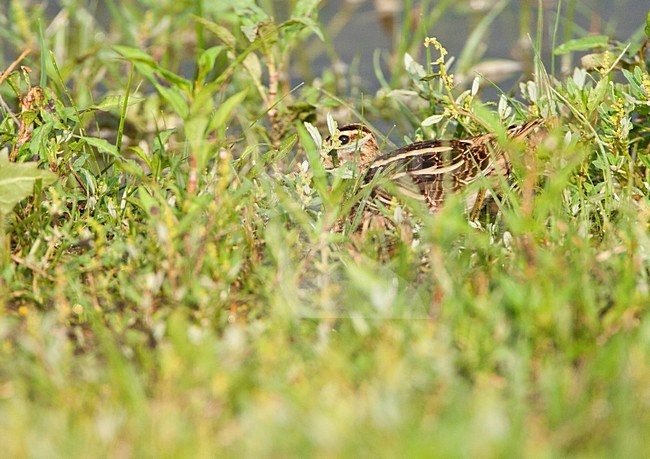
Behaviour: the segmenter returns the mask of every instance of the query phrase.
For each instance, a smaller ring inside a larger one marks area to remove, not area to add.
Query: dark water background
[[[561,11],[556,44],[563,43],[568,28],[571,38],[594,34],[603,34],[624,42],[642,30],[650,4],[648,0],[433,0],[423,3],[429,7],[420,10],[421,1],[371,0],[324,0],[319,15],[338,57],[334,59],[326,51],[326,46],[314,38],[305,43],[307,57],[296,57],[291,73],[292,87],[321,74],[323,70],[334,65],[348,66],[350,75],[357,76],[356,83],[362,91],[373,93],[381,86],[374,73],[373,54],[381,52],[380,67],[390,79],[391,66],[403,66],[402,55],[406,49],[397,49],[404,34],[402,29],[404,15],[409,15],[415,25],[421,17],[428,18],[436,8],[444,12],[436,21],[426,20],[415,26],[421,35],[436,36],[448,50],[450,55],[458,57],[465,48],[467,37],[496,5],[505,1],[507,5],[496,17],[480,46],[479,61],[502,59],[516,61],[533,56],[525,34],[530,33],[534,42],[537,29],[538,4],[543,4],[543,42],[542,55],[546,65],[551,66],[551,37],[558,7]],[[86,8],[96,19],[100,27],[108,33],[120,27],[110,15],[106,1],[89,1]],[[278,23],[289,18],[291,1],[284,0],[260,0],[259,3],[271,9]],[[45,1],[47,21],[57,16],[62,0]],[[3,42],[3,65],[11,62],[19,52]],[[514,85],[523,72],[519,72],[498,84],[505,90]],[[194,66],[193,62],[188,60],[187,65],[182,65],[181,72],[191,76]],[[0,15],[8,10],[9,0],[0,0]],[[127,0],[115,0],[114,5],[133,5]],[[412,46],[408,51],[412,53],[423,52],[420,45],[418,50]],[[382,14],[388,4],[392,12]],[[451,68],[452,73],[458,72],[458,68]]]
[[[570,38],[576,38],[590,34],[602,34],[619,41],[626,42],[636,33],[642,30],[650,4],[648,0],[585,0],[574,2],[572,11],[566,10],[571,1],[543,1],[543,29],[544,43],[542,54],[546,64],[550,66],[551,52],[551,38],[558,6],[561,10],[556,44],[563,43],[567,27],[572,33]],[[352,62],[357,58],[359,65],[359,74],[366,77],[369,90],[378,85],[374,75],[372,54],[378,49],[388,52],[394,48],[396,31],[391,35],[382,24],[381,16],[375,8],[380,1],[363,1],[349,17],[348,22],[338,35],[331,37],[342,62]],[[522,40],[531,44],[524,35],[530,34],[533,42],[536,37],[538,0],[511,0],[490,26],[486,39],[481,45],[485,47],[482,60],[497,59],[519,60]],[[458,0],[449,7],[431,29],[426,30],[427,36],[436,36],[448,50],[451,56],[459,56],[463,50],[468,36],[493,5],[499,3],[495,0]],[[326,25],[348,3],[340,0],[325,1],[320,17]],[[395,2],[400,10],[394,19],[397,29],[401,26],[405,2]],[[321,57],[316,62],[317,67],[327,65],[327,60]],[[530,14],[528,21],[521,20],[528,5]],[[418,15],[423,13],[412,7],[411,14]],[[432,7],[442,3],[434,1]],[[522,33],[522,22],[526,31]],[[567,25],[568,15],[571,20]]]

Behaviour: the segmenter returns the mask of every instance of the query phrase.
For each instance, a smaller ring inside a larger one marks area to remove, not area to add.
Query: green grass
[[[551,36],[564,62],[577,51],[592,51],[596,68],[549,76],[540,60],[515,89],[499,88],[500,102],[487,104],[471,84],[453,86],[448,76],[457,69],[433,44],[424,48],[425,34],[450,3],[439,5],[413,35],[396,31],[396,48],[416,57],[395,56],[390,76],[377,67],[381,90],[356,99],[355,74],[325,68],[317,78],[293,89],[288,75],[307,47],[334,56],[332,37],[316,15],[316,2],[300,1],[283,13],[268,2],[160,2],[144,11],[116,1],[108,2],[109,25],[97,24],[84,2],[70,1],[49,24],[40,5],[27,7],[16,1],[0,13],[2,36],[12,54],[2,56],[2,69],[8,69],[27,43],[33,50],[1,80],[0,153],[24,165],[29,187],[7,185],[18,165],[1,160],[0,185],[0,439],[6,457],[360,457],[641,457],[649,450],[650,412],[650,146],[650,77],[643,23],[628,44],[581,37],[572,42]],[[350,225],[350,209],[360,198],[355,183],[325,172],[304,122],[313,123],[325,137],[328,113],[338,120],[397,125],[390,138],[451,137],[493,131],[542,115],[548,130],[533,148],[510,145],[518,188],[504,195],[498,214],[468,223],[461,199],[453,199],[435,216],[416,206],[394,230],[375,229],[365,234],[332,231],[340,219]],[[17,100],[28,93],[38,96],[21,111]],[[472,66],[477,58],[468,49],[462,65]],[[531,54],[547,45],[539,34]],[[472,40],[490,30],[483,21]]]

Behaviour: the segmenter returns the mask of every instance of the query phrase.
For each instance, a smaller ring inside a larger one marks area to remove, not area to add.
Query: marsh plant
[[[483,61],[474,50],[508,2],[498,2],[483,15],[460,56],[453,56],[432,28],[452,2],[421,2],[420,27],[411,27],[412,15],[397,16],[393,52],[376,52],[374,74],[357,75],[353,65],[342,67],[333,44],[337,22],[320,20],[318,0],[289,2],[105,2],[102,21],[87,2],[63,1],[54,15],[46,2],[11,2],[0,9],[2,48],[0,91],[0,434],[6,455],[72,457],[350,455],[474,456],[485,457],[548,455],[639,457],[648,450],[650,350],[650,126],[649,19],[626,41],[562,27],[567,9],[538,11],[537,29],[527,31],[530,66],[507,88],[469,71]],[[351,220],[371,197],[354,173],[323,167],[322,142],[350,121],[369,125],[385,152],[418,140],[467,138],[490,132],[509,153],[513,170],[510,182],[490,211],[469,219],[462,196],[451,196],[435,214],[422,205],[393,202],[386,208],[395,224],[356,232]],[[527,143],[508,142],[508,127],[541,118],[543,126]],[[333,65],[305,68],[309,55],[326,56]],[[365,92],[369,78],[378,89]]]

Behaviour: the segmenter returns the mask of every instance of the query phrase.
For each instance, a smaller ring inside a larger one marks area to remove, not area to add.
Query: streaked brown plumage
[[[326,153],[324,163],[326,167],[334,167],[347,161],[354,160],[358,165],[361,172],[365,173],[364,180],[365,184],[370,184],[376,176],[388,178],[401,195],[427,203],[432,212],[438,210],[448,195],[462,190],[482,177],[489,178],[489,188],[496,189],[507,180],[511,173],[511,164],[507,153],[498,142],[496,134],[487,134],[464,139],[440,140],[429,140],[412,143],[386,154],[381,154],[380,148],[374,135],[367,127],[359,124],[352,124],[340,127],[334,138],[327,139],[323,146]],[[541,124],[542,120],[537,119],[508,130],[508,137],[513,141],[521,141],[534,129]],[[477,190],[467,196],[466,207],[474,215],[481,207],[486,190]],[[373,194],[387,205],[393,197],[381,187],[377,187]]]

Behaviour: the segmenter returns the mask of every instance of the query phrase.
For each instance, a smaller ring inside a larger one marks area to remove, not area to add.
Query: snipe
[[[460,191],[483,177],[489,179],[486,184],[490,190],[496,190],[509,179],[512,169],[508,154],[497,140],[496,134],[488,134],[462,139],[440,140],[427,140],[413,143],[382,155],[376,137],[369,128],[361,124],[351,124],[340,127],[336,134],[325,141],[322,148],[325,168],[332,168],[353,160],[363,175],[364,185],[371,184],[376,176],[387,177],[401,195],[426,203],[432,212],[437,211],[449,195]],[[522,141],[542,122],[540,118],[518,126],[510,127],[506,133],[511,141]],[[478,189],[467,196],[466,206],[473,220],[482,206],[487,189]],[[372,193],[384,204],[390,203],[393,196],[383,187],[377,187]]]

